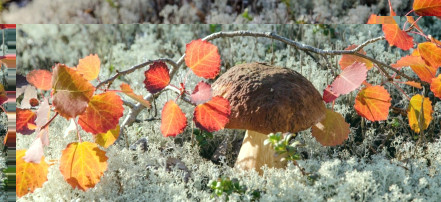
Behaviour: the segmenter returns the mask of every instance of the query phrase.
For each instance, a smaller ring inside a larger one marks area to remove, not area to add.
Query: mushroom
[[[271,145],[264,145],[264,141],[266,140],[269,133],[282,132],[286,132],[295,133],[307,129],[325,118],[326,110],[320,94],[308,80],[296,71],[285,68],[271,66],[264,63],[250,63],[237,65],[233,67],[223,74],[212,84],[213,96],[219,95],[229,100],[231,107],[231,113],[229,121],[224,128],[237,129],[247,129],[235,166],[245,170],[255,169],[259,174],[263,174],[261,168],[265,163],[268,167],[285,168],[287,164],[287,161],[282,161],[283,155],[276,155],[274,150]]]

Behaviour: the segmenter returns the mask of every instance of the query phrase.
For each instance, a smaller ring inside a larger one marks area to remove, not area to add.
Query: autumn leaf
[[[120,131],[120,127],[118,124],[115,129],[108,130],[106,133],[100,133],[95,136],[95,142],[101,146],[105,148],[107,148],[111,145],[118,139]]]
[[[414,9],[415,13],[421,16],[441,16],[441,1],[437,0],[414,0],[413,7],[413,11]]]
[[[35,125],[36,114],[32,111],[28,109],[24,109],[16,108],[16,113],[17,118],[16,123],[16,128],[17,132],[22,133],[20,134],[26,135],[30,134],[34,131],[29,128],[29,124],[31,124]]]
[[[191,41],[191,42],[186,45],[185,60],[186,65],[198,76],[208,79],[213,79],[219,74],[221,61],[217,46],[214,45],[207,41],[201,39]]]
[[[433,92],[436,97],[441,98],[441,74],[439,74],[438,77],[432,79],[432,82],[430,88],[432,92]]]
[[[53,105],[58,113],[62,116],[66,118],[72,118],[83,113],[86,109],[94,91],[94,87],[85,79],[73,69],[68,67],[63,64],[57,64],[53,70],[52,85],[53,90],[54,88],[53,99]]]
[[[436,70],[437,68],[441,66],[441,48],[437,47],[438,46],[434,43],[430,42],[426,42],[418,44],[418,51],[424,61],[428,61],[427,62],[430,66]]]
[[[362,82],[366,80],[367,73],[367,69],[365,63],[356,62],[351,65],[345,68],[340,74],[333,82],[330,87],[330,91],[335,93],[336,95],[345,94],[346,94],[354,90],[359,87],[362,83]]]
[[[172,100],[170,100],[164,105],[161,116],[161,126],[160,128],[162,133],[164,137],[172,136],[176,136],[178,134],[182,133],[187,124],[187,119],[182,111],[176,103]]]
[[[386,39],[391,46],[396,46],[401,49],[404,50],[408,50],[413,47],[413,38],[404,31],[400,29],[400,27],[396,24],[383,24],[382,27]]]
[[[197,127],[209,132],[217,131],[223,129],[226,124],[228,123],[231,112],[231,108],[228,100],[220,96],[214,96],[210,101],[200,105],[196,106],[194,113],[194,121]]]
[[[392,16],[378,16],[374,14],[371,14],[368,20],[367,24],[396,24],[396,21],[394,20]]]
[[[338,98],[341,95],[331,91],[331,85],[328,85],[326,89],[324,89],[323,96],[323,100],[327,103],[331,102]]]
[[[423,98],[424,97],[419,94],[417,94],[412,97],[407,110],[408,116],[409,124],[412,130],[413,130],[417,133],[419,133],[421,129],[424,130],[428,127],[432,119],[432,114],[433,112],[431,102],[429,98],[424,98],[424,104],[423,102]]]
[[[191,102],[197,105],[200,104],[204,103],[212,99],[212,90],[210,84],[209,84],[205,82],[201,81],[195,87],[190,97]]]
[[[162,90],[164,88],[170,83],[170,79],[169,70],[165,63],[163,62],[155,62],[154,64],[150,65],[150,67],[145,73],[145,78],[144,83],[146,88],[149,92],[153,94],[158,92]]]
[[[350,134],[350,127],[348,123],[346,123],[342,115],[329,109],[326,109],[326,118],[321,121],[313,126],[312,127],[312,136],[314,136],[318,142],[325,146],[334,146],[342,144],[348,137],[349,132]]]
[[[77,67],[76,66],[77,70],[78,73],[83,75],[84,78],[90,81],[91,80],[93,80],[97,78],[100,70],[100,60],[97,54],[90,55],[85,57],[79,60],[79,63]]]
[[[7,100],[8,102],[8,96],[7,98],[6,92],[3,85],[0,83],[0,105],[6,102]]]
[[[343,55],[339,62],[341,69],[345,69],[347,66],[351,65],[355,62],[360,62],[365,64],[368,70],[369,70],[373,67],[373,63],[371,61],[364,58],[353,55],[346,54],[344,55]],[[359,46],[357,45],[351,45],[344,50],[350,50],[354,49]],[[366,52],[362,49],[357,52],[364,55],[366,55]]]
[[[422,89],[421,83],[420,83],[413,81],[406,81],[405,84],[419,89]]]
[[[107,91],[107,92],[98,95],[94,95],[90,101],[88,106],[86,110],[83,114],[79,116],[79,124],[84,130],[93,134],[104,133],[111,129],[114,129],[119,122],[119,118],[122,117],[124,109],[122,105],[122,101],[118,95],[114,92]]]
[[[150,102],[146,100],[140,95],[135,94],[134,92],[128,84],[123,83],[123,84],[120,85],[121,91],[128,96],[133,99],[139,102],[143,105],[148,108],[151,108],[151,106]]]
[[[383,86],[371,86],[365,88],[359,92],[356,98],[354,107],[357,113],[361,116],[371,121],[377,121],[386,120],[388,116],[389,108],[391,105],[391,99],[390,95],[387,91]]]
[[[29,193],[33,193],[35,189],[43,187],[43,183],[47,181],[48,168],[48,164],[45,162],[44,157],[45,156],[41,157],[40,163],[30,163],[26,162],[23,158],[25,156],[26,150],[17,150],[16,153],[16,194],[19,198]]]
[[[52,86],[52,74],[50,71],[46,70],[34,70],[30,72],[29,72],[26,77],[27,81],[33,85],[37,88],[43,90],[50,90]]]
[[[67,147],[62,151],[62,155],[60,161],[60,170],[64,178],[73,188],[77,188],[85,191],[89,189],[94,187],[100,180],[103,175],[104,171],[107,170],[107,162],[108,158],[105,151],[101,150],[96,143],[88,142],[75,142],[67,145]]]
[[[435,76],[436,72],[436,69],[429,66],[428,66],[420,56],[416,56],[410,55],[409,56],[405,56],[403,57],[394,64],[390,66],[400,69],[402,67],[406,66],[410,66],[412,69],[422,81],[426,81],[426,82],[430,83]]]

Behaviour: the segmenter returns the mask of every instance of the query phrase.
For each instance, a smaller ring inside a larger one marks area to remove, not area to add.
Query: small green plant
[[[248,8],[246,8],[242,14],[242,17],[248,20],[248,21],[252,21],[253,19],[254,18],[250,16],[248,10]]]
[[[300,155],[297,151],[297,146],[298,148],[301,144],[300,142],[296,141],[290,144],[289,142],[292,136],[291,132],[290,134],[284,135],[281,133],[271,133],[268,137],[268,138],[264,143],[265,145],[270,144],[278,155],[287,154],[285,158],[286,159],[282,159],[282,161],[285,160],[292,161],[300,160],[301,159]]]
[[[197,142],[200,147],[204,147],[204,146],[208,145],[208,141],[209,139],[213,139],[213,134],[209,132],[202,130],[198,129],[194,129],[193,132],[194,135]]]
[[[222,177],[215,180],[210,180],[208,184],[208,185],[213,192],[212,197],[216,196],[220,197],[221,196],[225,193],[226,194],[226,198],[227,202],[229,200],[229,196],[233,193],[237,193],[241,195],[249,194],[251,196],[251,200],[254,201],[259,199],[260,197],[260,191],[258,190],[253,190],[248,193],[247,192],[247,187],[243,185],[240,185],[239,181],[235,178],[231,179],[227,177]]]

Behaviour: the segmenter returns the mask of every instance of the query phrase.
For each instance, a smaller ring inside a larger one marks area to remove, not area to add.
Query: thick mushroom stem
[[[282,161],[282,158],[287,155],[276,155],[276,153],[270,144],[264,146],[264,142],[268,137],[267,135],[255,131],[247,130],[244,139],[238,156],[235,165],[235,167],[245,170],[250,170],[255,169],[261,176],[263,173],[261,167],[266,165],[270,168],[285,168],[287,164],[286,160]]]

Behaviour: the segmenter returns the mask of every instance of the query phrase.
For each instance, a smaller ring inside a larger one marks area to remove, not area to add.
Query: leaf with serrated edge
[[[334,146],[342,144],[348,137],[350,130],[349,124],[345,122],[345,121],[342,115],[329,109],[326,109],[326,118],[321,121],[313,126],[312,127],[312,136],[314,136],[318,142],[325,146]]]
[[[214,45],[207,41],[201,39],[191,41],[191,42],[186,45],[185,60],[186,65],[198,76],[208,79],[213,79],[219,74],[221,61],[217,46]]]
[[[390,95],[387,91],[383,86],[371,86],[365,88],[359,92],[356,98],[354,107],[357,113],[361,116],[371,121],[377,121],[386,120],[388,116],[389,108],[391,105],[391,99]]]
[[[373,63],[371,61],[364,58],[360,57],[354,55],[344,54],[340,60],[339,63],[341,69],[345,69],[347,66],[351,65],[355,62],[360,62],[365,64],[368,70],[369,70],[373,67]],[[344,49],[346,50],[350,50],[354,49],[359,46],[357,45],[351,45],[348,47]],[[366,52],[362,49],[357,52],[364,55],[366,55]]]
[[[194,113],[194,121],[197,127],[209,132],[217,131],[223,129],[226,124],[228,123],[231,112],[231,108],[228,100],[220,96],[215,96],[210,101],[200,105],[196,106]]]
[[[432,79],[432,82],[430,88],[432,92],[433,92],[436,97],[441,98],[441,74],[439,75],[438,76],[438,77]]]
[[[105,148],[107,148],[114,143],[119,136],[120,131],[120,127],[118,124],[115,129],[112,129],[104,133],[97,134],[95,137],[95,142],[101,146]]]
[[[200,104],[204,103],[212,99],[212,90],[210,84],[209,84],[205,82],[201,81],[195,87],[190,97],[191,102],[197,105]]]
[[[122,105],[122,101],[118,95],[114,92],[107,92],[93,96],[89,103],[89,105],[84,113],[85,114],[80,115],[78,122],[81,127],[86,131],[95,134],[107,132],[107,131],[116,127],[119,122],[119,118],[122,117],[124,109]]]
[[[176,103],[172,100],[170,100],[164,105],[161,116],[161,125],[160,129],[164,137],[172,136],[176,136],[178,134],[182,133],[184,129],[187,125],[187,119],[182,111]]]
[[[170,79],[169,70],[167,66],[164,62],[156,62],[149,66],[151,67],[143,74],[145,74],[145,78],[144,83],[146,88],[149,92],[153,94],[158,92],[165,88],[170,83]]]
[[[67,145],[67,147],[62,151],[62,155],[60,161],[60,170],[64,178],[73,188],[77,188],[85,191],[89,189],[94,187],[100,180],[103,175],[104,171],[107,170],[107,162],[108,158],[105,151],[101,150],[96,143],[88,142],[75,142]]]
[[[16,108],[16,118],[17,116],[16,125],[16,131],[21,134],[26,135],[30,134],[34,131],[30,129],[29,130],[28,123],[35,124],[36,114],[32,111],[28,109],[24,109]]]
[[[441,48],[437,47],[438,46],[434,43],[430,42],[426,42],[418,44],[418,51],[420,54],[423,60],[427,62],[432,68],[436,70],[437,68],[441,66]]]
[[[146,100],[140,95],[135,94],[134,92],[128,84],[123,83],[123,84],[120,85],[121,91],[128,96],[133,99],[137,101],[147,108],[151,108],[151,106],[150,102]]]
[[[421,95],[417,94],[412,97],[407,110],[409,123],[411,129],[417,133],[419,133],[421,129],[424,130],[428,127],[432,119],[432,114],[433,112],[431,102],[429,98],[424,98],[424,104],[423,102],[423,98]],[[422,107],[424,111],[421,115],[422,110]],[[424,122],[421,121],[424,120]]]
[[[391,46],[396,46],[401,49],[404,50],[408,50],[413,47],[413,38],[404,31],[400,29],[400,27],[396,24],[382,24],[382,29],[384,33],[386,39]]]
[[[29,72],[26,77],[27,81],[33,85],[37,88],[43,90],[50,90],[52,86],[51,84],[52,78],[52,74],[50,71],[46,70],[34,70],[30,72]]]
[[[44,157],[45,156],[41,157],[40,163],[30,163],[26,162],[23,158],[25,156],[26,150],[17,150],[16,153],[16,194],[19,198],[29,193],[33,193],[35,189],[43,187],[43,183],[47,181],[48,168],[48,164],[45,162]]]
[[[52,84],[53,92],[53,105],[58,113],[62,116],[66,118],[72,118],[83,113],[86,109],[90,100],[93,95],[94,91],[94,87],[85,79],[73,69],[68,67],[63,64],[57,64],[53,71]]]
[[[98,56],[99,55],[93,54],[90,55],[85,57],[79,60],[79,63],[77,67],[77,72],[82,75],[85,79],[90,80],[88,81],[93,80],[97,78],[99,74],[100,68],[100,60]]]

